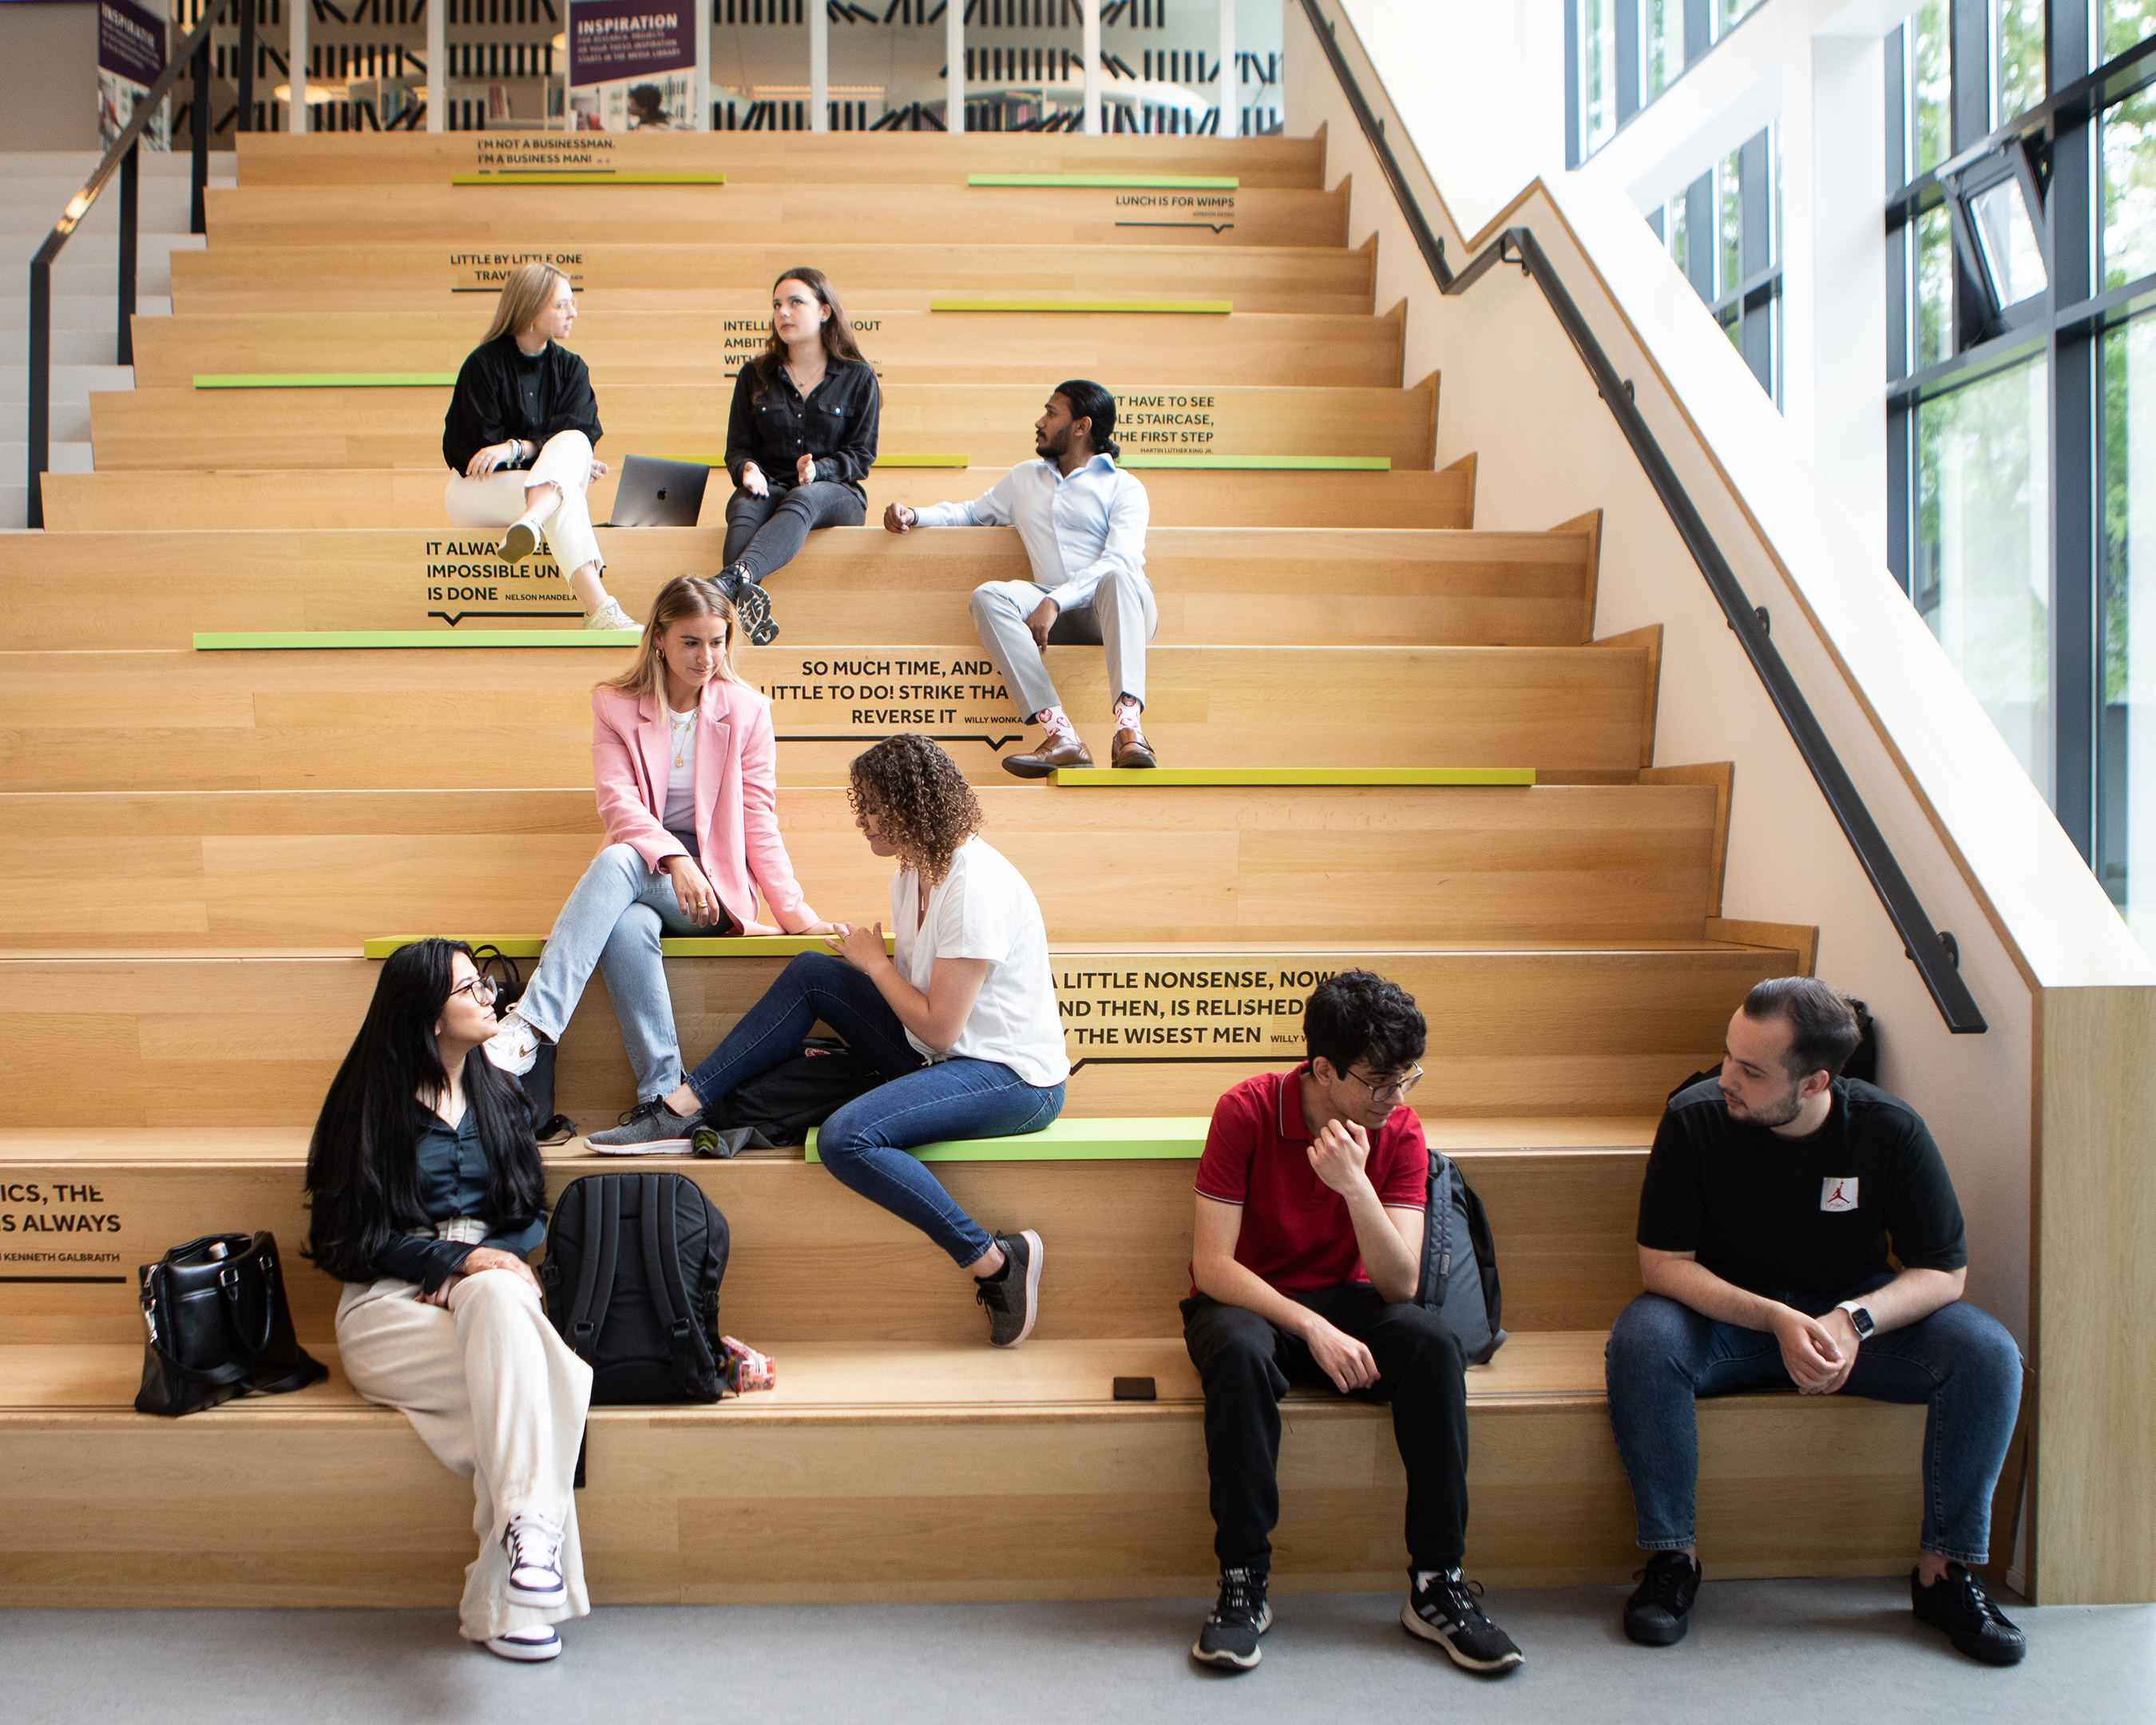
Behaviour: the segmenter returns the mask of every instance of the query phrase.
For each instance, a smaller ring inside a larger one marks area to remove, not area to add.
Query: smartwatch
[[[1848,1313],[1859,1342],[1868,1340],[1876,1331],[1876,1322],[1866,1308],[1856,1300],[1840,1302],[1837,1308]]]

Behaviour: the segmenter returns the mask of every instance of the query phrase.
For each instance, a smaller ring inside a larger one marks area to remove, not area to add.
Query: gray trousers
[[[770,484],[769,495],[760,499],[738,488],[726,503],[722,568],[745,561],[759,582],[798,555],[811,529],[840,525],[859,527],[865,520],[865,506],[859,490],[843,483],[818,480],[804,486]]]
[[[1111,698],[1127,693],[1143,705],[1146,691],[1145,649],[1158,629],[1158,614],[1150,583],[1142,574],[1116,572],[1101,578],[1089,603],[1063,609],[1050,632],[1050,644],[1100,644],[1105,648]],[[980,639],[1026,716],[1062,704],[1025,621],[1045,597],[1055,597],[1055,590],[1028,581],[983,583],[973,592],[969,608]]]

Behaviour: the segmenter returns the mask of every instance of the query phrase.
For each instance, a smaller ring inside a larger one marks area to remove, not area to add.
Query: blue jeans
[[[906,1149],[933,1142],[1040,1132],[1060,1115],[1065,1086],[1034,1087],[1000,1063],[957,1056],[929,1065],[907,1040],[902,1024],[870,978],[829,954],[804,953],[794,957],[781,976],[686,1081],[706,1107],[794,1055],[819,1018],[887,1081],[839,1109],[821,1127],[817,1144],[823,1163],[840,1182],[927,1234],[963,1267],[988,1252],[992,1240]]]
[[[595,968],[602,970],[636,1078],[639,1101],[669,1095],[682,1082],[678,1043],[660,944],[661,935],[712,935],[726,928],[696,924],[681,914],[670,875],[649,871],[639,854],[628,844],[613,844],[599,851],[567,901],[516,1009],[527,1023],[558,1042]]]
[[[1971,1567],[1989,1562],[1989,1502],[2015,1423],[2023,1373],[2018,1348],[2003,1326],[1980,1308],[1955,1301],[1916,1323],[1864,1341],[1843,1393],[1887,1402],[1929,1405],[1922,1453],[1923,1507],[1920,1541],[1922,1550]],[[1635,1498],[1640,1548],[1650,1551],[1681,1549],[1694,1543],[1694,1499],[1698,1455],[1695,1397],[1791,1384],[1774,1334],[1718,1322],[1665,1296],[1643,1292],[1621,1312],[1606,1345],[1606,1378],[1611,1422]],[[1845,1292],[1817,1296],[1783,1292],[1766,1294],[1815,1317],[1885,1283],[1884,1276]]]

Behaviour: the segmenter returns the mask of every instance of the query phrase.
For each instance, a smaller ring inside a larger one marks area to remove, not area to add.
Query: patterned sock
[[[1062,707],[1059,705],[1040,710],[1033,716],[1034,721],[1043,726],[1048,733],[1047,742],[1063,738],[1075,738],[1075,729]]]
[[[1135,697],[1125,693],[1118,697],[1112,710],[1111,722],[1114,731],[1127,730],[1142,733],[1141,716],[1143,705]]]

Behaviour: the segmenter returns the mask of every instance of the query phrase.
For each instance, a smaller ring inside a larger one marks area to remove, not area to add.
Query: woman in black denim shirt
[[[778,633],[760,583],[798,553],[811,527],[861,525],[866,517],[863,481],[875,461],[880,394],[873,369],[862,356],[829,281],[819,270],[806,267],[788,270],[773,286],[772,336],[765,349],[740,370],[731,412],[726,460],[737,488],[726,507],[726,567],[716,579],[735,604],[753,645],[767,645]]]

